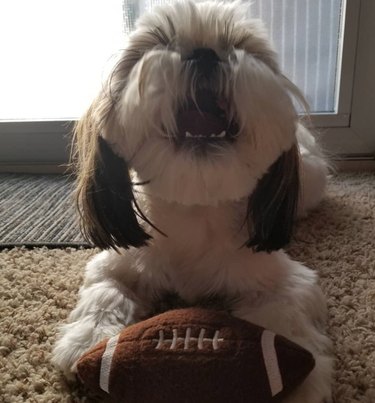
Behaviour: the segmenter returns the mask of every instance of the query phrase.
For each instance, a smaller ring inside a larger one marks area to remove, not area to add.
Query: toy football
[[[116,402],[139,403],[167,403],[176,402],[207,403],[214,402],[259,403],[276,402],[301,383],[314,367],[314,358],[308,351],[288,340],[261,327],[233,317],[225,312],[198,308],[188,308],[169,311],[126,328],[116,336],[101,342],[82,356],[77,365],[79,378],[87,388],[94,392],[104,392]]]

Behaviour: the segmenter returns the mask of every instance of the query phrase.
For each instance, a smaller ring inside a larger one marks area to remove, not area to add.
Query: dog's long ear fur
[[[102,93],[92,105],[86,114],[76,125],[74,147],[74,160],[77,179],[76,201],[80,215],[82,232],[87,240],[102,249],[112,248],[116,250],[120,247],[127,248],[131,246],[138,247],[146,245],[150,237],[138,223],[137,216],[148,222],[147,218],[141,212],[134,197],[133,188],[126,161],[114,154],[110,146],[101,136],[103,130],[117,130],[118,128],[112,116],[113,104],[109,95]]]
[[[249,198],[247,213],[247,222],[250,238],[246,245],[247,247],[252,248],[256,251],[265,251],[269,252],[277,250],[288,244],[291,238],[293,226],[296,216],[299,193],[299,151],[295,144],[289,151],[283,153],[259,182],[256,189]]]

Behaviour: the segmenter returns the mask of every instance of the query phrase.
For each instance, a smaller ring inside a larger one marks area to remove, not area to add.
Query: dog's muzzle
[[[221,95],[217,93],[218,89],[215,83],[215,78],[221,61],[215,52],[212,49],[200,48],[195,50],[186,59],[197,78],[197,87],[194,96],[189,96],[184,103],[179,109],[176,117],[177,131],[175,138],[176,144],[180,146],[186,146],[199,151],[204,151],[212,145],[223,145],[234,142],[238,133],[238,125],[230,116],[228,101]]]

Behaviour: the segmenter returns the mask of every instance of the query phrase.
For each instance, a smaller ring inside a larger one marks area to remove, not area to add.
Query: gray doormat
[[[28,246],[33,247],[37,246],[64,247],[68,246],[77,247],[89,247],[80,232],[78,220],[72,195],[73,191],[73,180],[70,176],[58,175],[1,174],[0,175],[0,249],[16,246]]]

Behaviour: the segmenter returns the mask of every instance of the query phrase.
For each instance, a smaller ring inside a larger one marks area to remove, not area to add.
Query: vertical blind
[[[249,16],[262,19],[266,25],[275,47],[279,54],[280,62],[283,71],[302,91],[306,97],[313,112],[335,112],[339,66],[339,52],[341,44],[340,36],[343,4],[343,0],[249,0]],[[124,32],[128,33],[133,30],[136,18],[143,12],[151,9],[156,5],[172,2],[176,0],[124,0],[123,6],[124,18]]]

